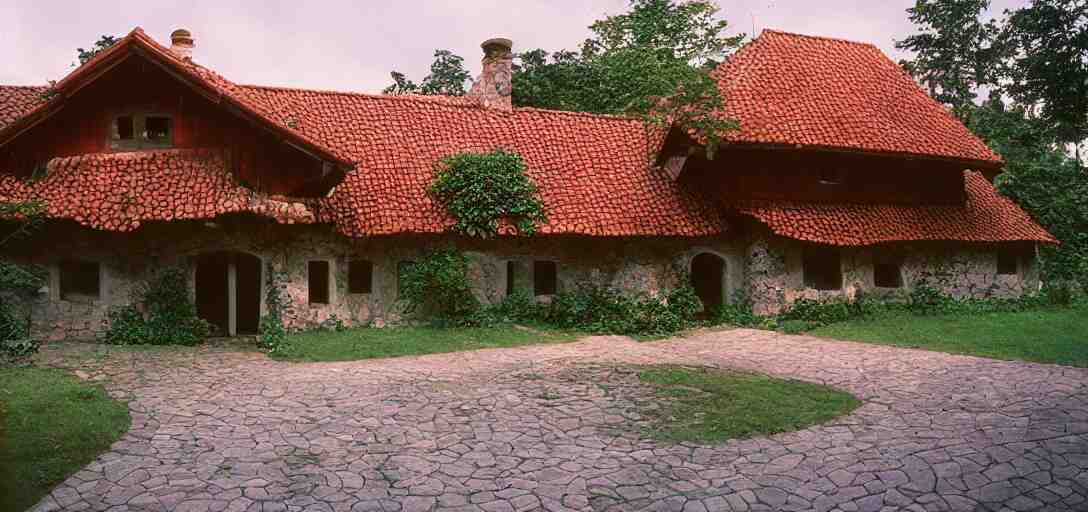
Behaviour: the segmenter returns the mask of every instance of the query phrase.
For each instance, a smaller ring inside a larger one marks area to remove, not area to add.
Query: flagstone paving
[[[927,510],[1088,510],[1088,369],[1000,361],[746,330],[705,332],[667,342],[639,343],[620,337],[594,337],[576,343],[344,363],[305,364],[274,362],[260,354],[215,349],[85,355],[102,349],[70,344],[50,345],[42,356],[44,362],[73,368],[84,378],[101,379],[116,396],[131,400],[133,427],[110,451],[63,483],[38,505],[36,510],[397,511],[661,510],[692,512],[727,510]],[[827,384],[856,394],[865,404],[847,417],[802,431],[709,446],[664,444],[650,439],[641,428],[649,392],[625,364],[676,363],[746,369]]]

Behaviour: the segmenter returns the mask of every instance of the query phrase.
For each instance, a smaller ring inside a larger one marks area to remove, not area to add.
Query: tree
[[[513,75],[513,102],[521,106],[639,116],[654,124],[672,122],[695,132],[707,141],[708,151],[712,153],[723,132],[737,128],[735,121],[721,117],[723,103],[714,80],[708,75],[708,69],[741,44],[744,36],[724,37],[728,23],[718,17],[719,8],[710,0],[631,0],[629,12],[595,21],[590,27],[592,36],[583,42],[578,51],[565,50],[551,53],[538,49],[521,54]]]
[[[989,72],[997,57],[993,44],[999,29],[994,22],[984,23],[980,17],[989,7],[989,0],[918,0],[914,7],[907,9],[908,18],[919,27],[919,32],[895,43],[898,49],[909,50],[915,54],[914,59],[900,62],[927,90],[934,99],[957,109],[973,104],[977,96],[976,92],[979,87],[993,82],[993,75]]]
[[[1088,136],[1088,0],[1034,0],[1029,6],[1006,12],[1007,17],[999,40],[1010,56],[1003,68],[1007,83],[1004,89],[1021,104],[1037,106],[1039,117],[1047,121],[1059,141],[1065,144],[1073,144],[1076,149]]]
[[[80,65],[83,65],[96,55],[112,46],[119,41],[117,37],[109,35],[102,35],[98,41],[96,41],[90,49],[77,48],[77,55]]]
[[[390,72],[394,83],[383,90],[383,94],[391,95],[412,94],[457,96],[465,95],[466,90],[465,86],[471,77],[470,73],[464,68],[463,58],[447,50],[436,50],[434,54],[435,59],[431,66],[430,73],[424,79],[420,85],[406,78],[404,74],[396,71]]]

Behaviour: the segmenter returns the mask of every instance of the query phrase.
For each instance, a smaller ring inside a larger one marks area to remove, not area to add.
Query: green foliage
[[[688,279],[679,279],[681,285],[672,291],[665,300],[644,296],[633,296],[611,288],[587,284],[583,284],[573,291],[558,294],[543,312],[541,320],[550,325],[565,329],[575,329],[588,332],[617,334],[658,336],[672,334],[695,325],[695,316],[702,306]]]
[[[694,131],[707,140],[708,151],[713,152],[724,132],[738,128],[735,121],[721,118],[722,102],[716,84],[708,75],[708,70],[740,44],[744,36],[724,37],[727,22],[718,18],[718,7],[711,1],[632,0],[628,12],[597,21],[589,27],[593,35],[583,42],[579,51],[563,50],[549,54],[539,49],[523,53],[513,71],[513,101],[516,105],[607,114],[637,115],[653,125],[671,122]]]
[[[439,248],[428,253],[413,265],[403,268],[400,276],[401,288],[401,298],[408,303],[408,313],[416,312],[431,316],[441,321],[461,322],[478,311],[480,305],[473,293],[468,278],[468,258],[453,248]]]
[[[196,307],[191,298],[186,272],[180,268],[169,267],[160,271],[148,281],[134,291],[132,304],[111,311],[108,316],[108,327],[104,340],[109,344],[195,345],[203,341],[210,332],[210,325],[197,315]]]
[[[655,387],[658,398],[652,402],[662,407],[647,414],[655,436],[669,441],[718,443],[728,440],[792,431],[825,422],[854,410],[862,403],[851,395],[822,385],[778,379],[762,375],[703,368],[665,366],[639,369],[638,379]]]
[[[1038,105],[1038,116],[1050,124],[1058,140],[1064,143],[1081,144],[1088,135],[1088,0],[1032,0],[1029,5],[1006,12],[1007,16],[999,40],[999,45],[1004,48],[1007,56],[1001,67],[1005,81],[1004,89],[1022,105]]]
[[[77,48],[77,55],[80,65],[83,65],[96,55],[101,52],[116,44],[119,40],[117,37],[109,35],[102,35],[98,41],[96,41],[90,49]]]
[[[511,222],[521,235],[535,234],[538,224],[546,221],[544,207],[536,187],[525,173],[525,164],[519,155],[500,149],[490,153],[460,153],[445,158],[436,166],[434,179],[429,191],[447,210],[456,221],[452,229],[462,234],[484,238],[496,235],[500,220]]]
[[[272,355],[282,355],[288,348],[288,337],[283,321],[283,313],[286,306],[285,292],[286,274],[275,270],[270,263],[266,268],[266,295],[265,299],[266,313],[259,318],[257,345]]]
[[[463,65],[463,58],[447,50],[435,50],[434,57],[435,59],[430,68],[430,74],[425,77],[421,84],[417,84],[409,79],[402,73],[396,71],[390,72],[394,83],[382,91],[385,95],[396,95],[411,94],[461,96],[466,92],[465,85],[472,77]]]
[[[120,439],[131,423],[128,408],[125,403],[112,399],[102,386],[82,381],[65,370],[25,367],[0,369],[0,430],[3,434],[0,449],[0,484],[0,510],[14,511],[29,510],[69,476],[83,468]]]
[[[1084,334],[1088,329],[1088,304],[1075,304],[1070,307],[1031,308],[1012,312],[957,312],[935,315],[918,316],[906,311],[892,311],[873,317],[838,323],[816,329],[811,334],[822,337],[1001,359],[1020,360],[1088,367],[1088,348]]]
[[[913,52],[913,60],[902,62],[903,66],[925,87],[933,98],[958,110],[973,104],[978,86],[992,82],[992,64],[996,57],[993,44],[998,28],[994,22],[982,22],[981,15],[989,6],[990,0],[918,0],[914,7],[907,9],[909,19],[918,26],[918,32],[896,43],[896,48]]]
[[[44,222],[46,209],[45,203],[35,200],[30,201],[8,202],[0,202],[0,248],[10,242],[24,237],[37,228]]]
[[[0,261],[0,360],[17,360],[36,353],[41,344],[31,336],[29,318],[20,305],[36,293],[45,283],[48,273],[47,269],[38,265],[20,265],[8,262]]]

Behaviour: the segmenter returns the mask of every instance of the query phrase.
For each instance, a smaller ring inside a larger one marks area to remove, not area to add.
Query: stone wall
[[[1039,289],[1039,275],[1033,258],[1021,258],[1016,275],[1001,275],[997,273],[997,253],[1010,247],[988,244],[963,244],[924,242],[889,244],[872,247],[844,247],[839,249],[843,288],[835,290],[816,290],[805,286],[802,256],[805,243],[771,235],[767,232],[759,232],[750,238],[745,249],[747,264],[745,276],[746,289],[757,314],[776,314],[797,299],[829,300],[838,299],[852,300],[862,293],[892,301],[904,301],[914,286],[925,284],[957,298],[1015,297]],[[896,288],[878,288],[874,282],[874,257],[891,257],[899,262],[903,286]]]
[[[881,248],[841,248],[842,289],[820,292],[804,287],[801,243],[759,231],[734,239],[597,239],[578,237],[503,238],[490,241],[441,236],[348,239],[323,226],[283,226],[245,215],[206,222],[191,222],[151,225],[129,234],[94,231],[69,223],[50,226],[13,249],[10,259],[47,265],[51,268],[49,285],[28,303],[35,335],[48,339],[94,339],[104,332],[109,309],[130,303],[133,291],[161,268],[175,264],[189,270],[193,284],[199,256],[222,251],[251,254],[261,260],[263,280],[259,306],[263,313],[268,271],[282,275],[288,301],[283,320],[290,329],[306,329],[337,320],[346,325],[382,325],[406,320],[404,304],[398,300],[397,269],[400,262],[418,260],[429,248],[453,245],[470,256],[470,276],[480,301],[495,302],[505,297],[508,262],[513,262],[515,289],[532,291],[534,260],[557,262],[559,292],[575,289],[582,281],[616,288],[658,297],[675,287],[678,268],[687,268],[695,254],[714,253],[726,263],[721,293],[729,302],[748,299],[758,314],[774,314],[798,298],[826,299],[855,297],[861,292],[903,301],[912,286],[925,281],[957,297],[1013,296],[1038,288],[1038,277],[1031,261],[1025,261],[1017,275],[996,275],[996,248],[961,244],[903,244]],[[99,262],[101,287],[98,297],[60,297],[58,263],[65,258]],[[903,288],[877,289],[873,281],[873,257],[879,251],[893,251],[902,258]],[[331,276],[329,304],[309,303],[308,261],[328,260]],[[368,260],[374,265],[371,294],[348,294],[348,262],[353,259]]]
[[[520,290],[532,291],[534,260],[556,261],[559,292],[574,289],[584,281],[657,297],[676,285],[676,269],[687,265],[699,252],[713,252],[726,260],[725,294],[733,297],[742,280],[743,260],[735,243],[704,239],[596,239],[580,237],[507,238],[491,240],[474,240],[443,236],[348,239],[323,226],[282,226],[245,216],[222,219],[214,223],[192,222],[151,225],[129,234],[94,231],[68,224],[49,226],[14,251],[10,259],[47,265],[51,270],[50,282],[30,304],[35,335],[47,339],[92,339],[104,333],[109,310],[131,302],[132,291],[152,277],[157,269],[177,264],[188,270],[193,285],[199,256],[223,251],[244,253],[258,257],[262,261],[263,281],[260,306],[263,313],[268,271],[281,275],[288,304],[283,316],[288,329],[312,328],[334,320],[350,326],[398,322],[405,319],[405,304],[397,298],[397,269],[400,262],[417,260],[430,248],[453,245],[470,256],[470,275],[478,296],[483,302],[499,302],[506,294],[507,262],[513,262],[515,287]],[[59,293],[58,263],[68,258],[100,263],[101,289],[98,297],[63,298]],[[329,304],[309,304],[308,261],[327,260],[332,275]],[[373,263],[372,291],[368,294],[348,294],[348,262],[355,258]]]

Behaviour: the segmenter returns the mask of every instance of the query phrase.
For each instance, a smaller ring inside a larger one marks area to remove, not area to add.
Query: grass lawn
[[[851,395],[825,386],[797,381],[777,379],[757,374],[701,368],[666,366],[649,368],[639,372],[639,379],[657,387],[659,395],[667,400],[667,405],[658,415],[657,425],[653,434],[662,439],[673,441],[715,442],[799,430],[815,424],[823,423],[850,412],[862,403]]]
[[[900,313],[882,315],[871,318],[838,323],[819,328],[809,333],[816,336],[987,357],[1010,360],[1021,360],[1084,367],[1088,367],[1088,306],[1081,305],[1068,308],[1045,309],[1012,313],[987,313],[922,316]]]
[[[454,352],[470,350],[568,342],[582,337],[581,333],[551,330],[542,330],[514,327],[471,328],[399,327],[384,328],[359,328],[340,331],[313,331],[288,335],[288,348],[277,358],[289,360],[321,362],[342,361]]]
[[[29,368],[0,368],[0,510],[18,511],[29,508],[69,475],[79,470],[121,437],[131,424],[127,405],[110,398],[100,386],[88,384],[60,370]]]

